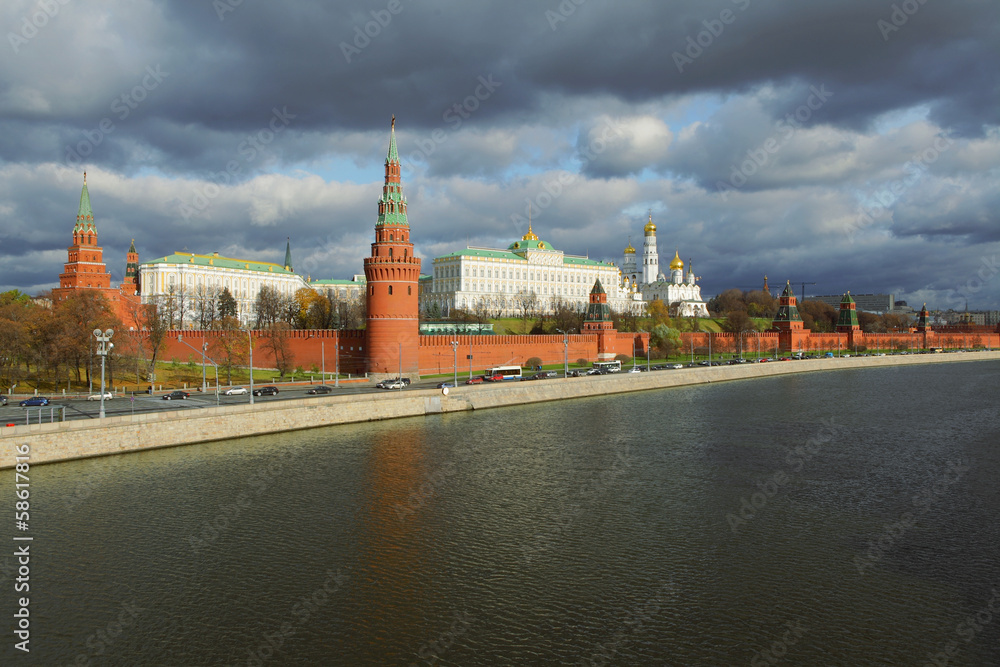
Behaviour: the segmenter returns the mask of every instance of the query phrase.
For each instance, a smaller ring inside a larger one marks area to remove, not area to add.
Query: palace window
[[[393,294],[393,289],[392,285],[389,285],[388,288],[388,294],[391,295]]]

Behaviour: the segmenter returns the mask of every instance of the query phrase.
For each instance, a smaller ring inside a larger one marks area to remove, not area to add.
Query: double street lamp
[[[459,341],[451,341],[450,343],[453,348],[454,358],[453,367],[454,365],[454,385],[457,389],[457,349],[459,345]]]
[[[105,360],[107,355],[114,346],[110,341],[113,335],[113,330],[109,328],[103,332],[99,329],[94,329],[93,334],[94,338],[98,341],[97,353],[101,358],[101,372],[100,405],[99,416],[102,420],[105,416],[105,409],[104,405],[105,399]]]

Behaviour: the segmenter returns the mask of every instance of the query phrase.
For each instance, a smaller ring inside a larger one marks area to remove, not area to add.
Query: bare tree
[[[276,322],[269,325],[267,343],[274,356],[276,366],[282,378],[290,370],[294,367],[294,355],[291,351],[291,347],[289,343],[289,333],[291,326],[286,322]]]

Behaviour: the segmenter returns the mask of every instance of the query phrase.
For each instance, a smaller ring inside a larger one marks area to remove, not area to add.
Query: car
[[[179,390],[176,390],[162,396],[162,400],[181,400],[189,398],[190,394],[187,392]]]
[[[674,363],[676,364],[669,365],[668,368],[674,369],[677,370],[682,369],[685,367],[683,365],[679,363]]]
[[[569,372],[569,377],[580,377],[586,375],[586,371],[582,371],[582,370],[577,369]]]
[[[6,406],[8,403],[8,398],[4,395],[0,395],[0,406]]]
[[[553,378],[558,375],[553,371],[540,371],[531,376],[529,379],[533,380],[537,380]]]
[[[478,377],[473,377],[467,380],[465,383],[467,385],[481,384],[484,381],[482,377],[476,376]]]
[[[238,386],[236,387],[231,387],[225,390],[223,394],[227,396],[240,395],[246,395],[249,391],[244,387]]]
[[[404,388],[406,384],[401,380],[397,379],[384,382],[382,388],[388,390],[400,390]]]
[[[834,356],[835,355],[831,352],[827,352],[824,356],[826,357],[824,358],[833,358]]]
[[[97,393],[87,397],[87,401],[100,401],[102,396],[101,393]],[[103,396],[105,400],[111,400],[115,396],[110,392],[105,392]]]
[[[452,388],[456,386],[454,382],[441,382],[436,385],[436,388],[440,389],[447,388]]]
[[[586,372],[587,375],[603,375],[607,373],[602,369],[598,368],[597,368],[592,368]]]
[[[758,361],[758,363],[765,363],[769,361],[771,361],[767,358],[760,358]]]
[[[311,395],[319,395],[332,393],[333,388],[325,385],[321,385],[314,387],[307,390],[306,394]]]
[[[46,397],[37,396],[26,399],[20,402],[20,407],[46,406],[50,404],[50,399]]]
[[[279,392],[278,388],[274,386],[262,386],[264,387],[255,388],[252,392],[254,396],[270,396],[277,395]]]
[[[629,371],[626,372],[631,373],[641,373],[642,369],[641,368],[637,366],[633,366]]]
[[[502,375],[498,374],[483,378],[489,382],[502,382],[506,378]]]

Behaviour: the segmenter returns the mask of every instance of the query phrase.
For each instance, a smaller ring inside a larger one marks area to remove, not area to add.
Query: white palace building
[[[432,273],[422,291],[424,304],[436,303],[443,313],[448,313],[451,308],[472,309],[483,302],[489,304],[490,309],[509,317],[519,314],[519,301],[534,294],[537,299],[536,307],[543,312],[551,312],[559,301],[582,310],[588,306],[590,291],[598,279],[605,288],[609,306],[619,312],[641,313],[644,307],[641,296],[622,280],[620,268],[611,263],[566,254],[536,236],[529,225],[528,233],[505,249],[469,247],[434,259]]]

